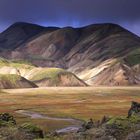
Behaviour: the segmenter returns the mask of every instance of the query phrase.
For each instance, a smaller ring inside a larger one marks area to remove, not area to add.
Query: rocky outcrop
[[[140,138],[140,130],[138,130],[138,131],[130,133],[127,137],[126,140],[139,140]]]
[[[0,127],[3,127],[11,125],[16,125],[16,121],[13,116],[8,113],[3,113],[1,114],[0,115]]]
[[[43,138],[44,137],[43,132],[40,128],[30,123],[26,123],[22,124],[19,128],[19,130],[24,132],[28,134],[33,134],[34,136],[34,138]]]
[[[30,140],[42,138],[44,137],[43,131],[38,127],[30,123],[25,123],[21,125],[20,126],[16,124],[16,120],[15,119],[11,114],[7,113],[2,113],[4,114],[0,114],[0,139],[3,140]]]
[[[128,112],[128,118],[134,115],[140,115],[140,103],[139,103],[132,101],[131,107]]]

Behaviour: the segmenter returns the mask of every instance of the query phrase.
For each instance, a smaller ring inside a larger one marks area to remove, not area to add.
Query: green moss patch
[[[129,64],[131,66],[133,66],[137,64],[140,64],[140,49],[137,49],[135,50],[129,54],[125,59],[124,57],[125,62]]]
[[[37,132],[42,130],[38,127],[30,123],[25,123],[21,125],[20,128],[21,129],[23,129],[28,132]]]
[[[5,66],[9,65],[9,61],[1,57],[0,58],[0,66]]]
[[[118,128],[125,129],[123,130],[129,129],[135,124],[140,123],[140,117],[136,115],[131,116],[130,118],[124,117],[116,117],[111,119],[106,123],[109,125],[114,125],[118,127]]]
[[[10,121],[8,122],[0,120],[0,127],[9,127],[14,125],[13,122]]]
[[[29,62],[25,60],[8,60],[1,57],[0,58],[0,67],[6,66],[18,68],[22,68],[31,69],[35,67],[34,65]]]
[[[54,61],[54,60],[50,58],[46,58],[40,55],[34,55],[36,54],[27,56],[27,60],[28,59],[31,61],[37,60],[44,61]]]
[[[21,80],[22,77],[18,75],[14,74],[0,74],[0,80],[3,81],[7,81],[11,83],[12,84],[17,84],[17,81]]]
[[[9,62],[10,64],[10,66],[18,68],[22,68],[31,69],[35,67],[33,64],[25,60],[13,60]]]
[[[38,81],[46,78],[50,79],[48,78],[53,79],[55,79],[60,72],[65,72],[65,70],[58,68],[45,68],[39,71],[37,71],[36,75],[35,75],[29,80],[34,81]]]

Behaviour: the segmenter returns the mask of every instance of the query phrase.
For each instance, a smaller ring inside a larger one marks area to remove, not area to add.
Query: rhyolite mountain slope
[[[84,87],[88,85],[83,81],[80,79],[75,75],[74,74],[63,69],[57,68],[35,68],[33,69],[26,74],[25,77],[29,80],[33,82],[40,87],[56,86],[73,87],[79,86],[80,88],[80,86]]]
[[[19,75],[11,74],[0,74],[0,89],[10,89],[25,88],[34,88],[39,87],[37,85],[32,82],[27,80],[27,79],[24,78]]]
[[[34,65],[25,61],[17,61],[7,60],[3,58],[0,58],[0,88],[21,88],[34,87],[33,85],[37,85],[38,87],[42,87],[55,86],[53,87],[59,86],[63,86],[67,87],[68,86],[87,86],[87,84],[72,73],[60,68],[50,68],[42,67],[44,68],[34,66]],[[31,85],[32,82],[32,85],[33,86],[27,86],[27,84],[25,84],[25,82]],[[18,78],[23,77],[21,80]]]
[[[54,30],[48,31],[47,28],[41,27],[40,31],[36,33],[33,31],[35,34],[22,42],[17,45],[15,40],[12,48],[7,42],[6,47],[0,44],[0,48],[2,48],[0,55],[9,59],[21,59],[26,60],[37,66],[46,67],[56,67],[66,69],[71,72],[72,72],[85,81],[90,85],[139,85],[140,83],[140,38],[120,26],[115,24],[106,23],[104,24],[95,24],[80,28],[65,27],[65,28],[51,28]],[[23,23],[18,23],[13,25],[4,32],[5,34],[9,34],[9,30],[13,30],[13,28],[18,27]],[[30,29],[34,29],[37,25],[30,25]],[[18,32],[15,28],[13,36]],[[2,32],[0,36],[4,39]],[[26,26],[29,26],[25,22]]]

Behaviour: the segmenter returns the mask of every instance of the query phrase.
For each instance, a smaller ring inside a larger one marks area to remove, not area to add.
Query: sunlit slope
[[[129,65],[124,62],[124,60],[120,60],[112,59],[107,61],[106,61],[102,63],[98,66],[94,68],[90,69],[88,69],[78,74],[79,77],[84,80],[87,84],[92,85],[105,85],[114,86],[131,85],[140,85],[140,65],[139,63],[132,66]]]
[[[5,59],[1,58],[0,65],[0,74],[7,75],[8,73],[9,77],[11,73],[12,74],[19,75],[27,79],[33,83],[34,83],[39,86],[43,87],[50,86],[87,86],[87,84],[80,79],[75,75],[72,73],[60,68],[46,68],[36,67],[31,64],[27,62],[19,61],[9,61]],[[8,79],[7,80],[8,82]]]
[[[62,69],[58,68],[37,68],[32,71],[31,70],[31,75],[29,71],[29,75],[27,75],[27,78],[35,83],[39,86],[43,87],[48,86],[87,86],[87,84],[72,73]]]
[[[18,75],[10,74],[4,74],[6,75],[0,74],[0,89],[9,89],[24,88],[33,88],[38,87],[32,82],[31,82],[24,78]]]

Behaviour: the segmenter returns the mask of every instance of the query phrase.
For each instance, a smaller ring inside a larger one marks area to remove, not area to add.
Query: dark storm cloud
[[[140,21],[140,0],[0,0],[0,20],[1,26],[8,24],[19,21],[23,21],[37,23],[47,25],[51,25],[49,24],[61,26],[70,25],[79,26],[92,23],[99,22],[109,22],[124,23],[128,26],[132,24],[139,23]]]

